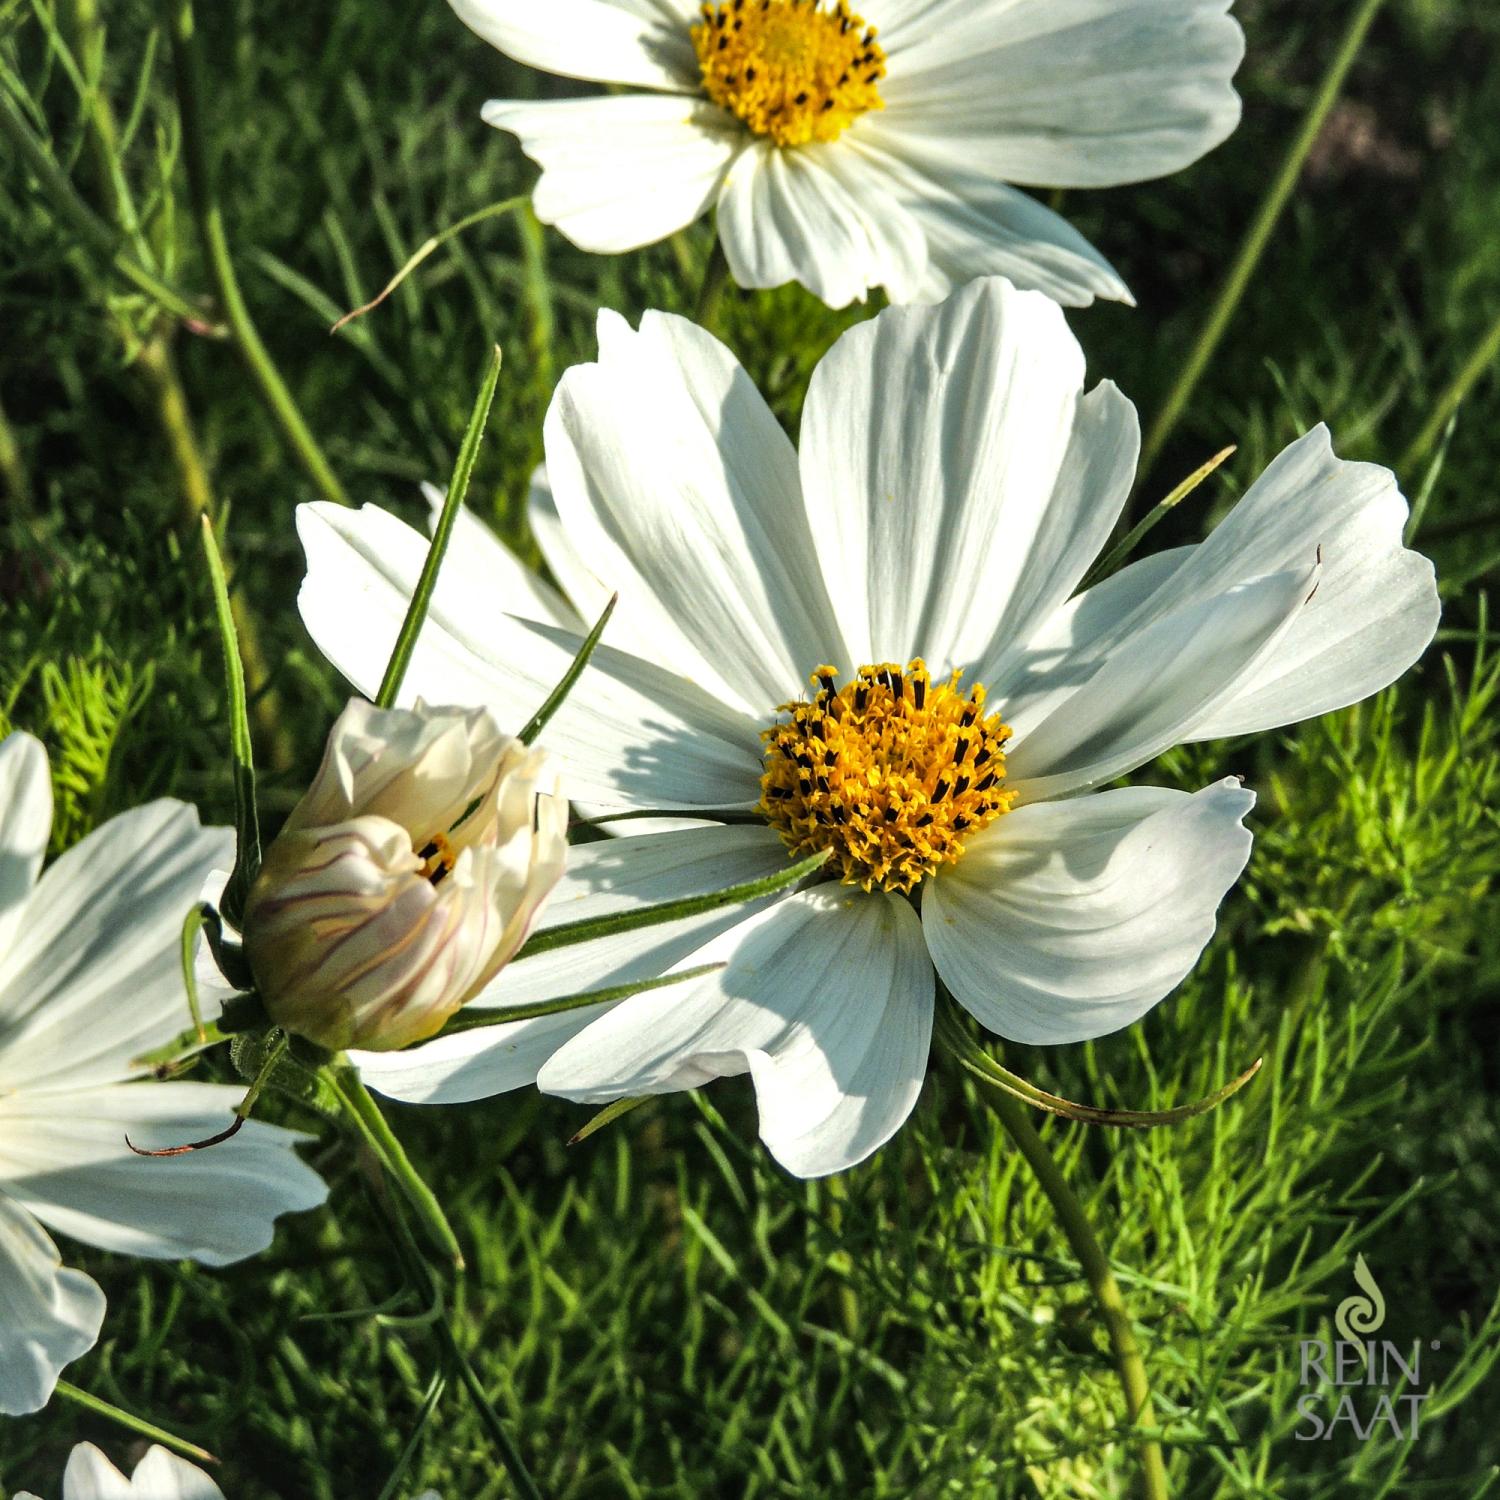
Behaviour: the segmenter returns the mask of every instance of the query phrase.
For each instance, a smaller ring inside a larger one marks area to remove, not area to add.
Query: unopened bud
[[[332,729],[318,775],[269,849],[246,902],[244,948],[268,1013],[277,1025],[331,1049],[395,1050],[432,1036],[514,956],[563,869],[566,856],[566,805],[546,755],[502,733],[487,711],[417,706],[412,710],[386,710],[352,699]]]

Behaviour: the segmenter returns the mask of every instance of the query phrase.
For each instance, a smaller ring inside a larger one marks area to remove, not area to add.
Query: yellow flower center
[[[809,679],[819,688],[812,700],[783,704],[779,712],[791,716],[764,731],[766,767],[759,810],[796,858],[829,848],[845,883],[906,893],[942,864],[957,861],[968,838],[1011,808],[1017,794],[1004,788],[1004,746],[1011,733],[998,714],[985,715],[985,688],[977,684],[965,694],[956,670],[946,682],[932,683],[925,662],[916,658],[904,671],[896,664],[861,667],[853,680],[836,691],[836,669],[820,666]]]
[[[876,85],[885,72],[885,54],[875,41],[876,31],[839,0],[825,11],[822,0],[729,0],[701,6],[702,21],[690,29],[708,97],[739,117],[755,133],[769,136],[781,147],[836,139],[860,113],[883,107]]]

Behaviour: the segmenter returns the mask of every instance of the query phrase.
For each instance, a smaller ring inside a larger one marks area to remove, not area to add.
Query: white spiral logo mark
[[[1377,1332],[1384,1324],[1386,1313],[1385,1300],[1362,1254],[1357,1254],[1354,1270],[1354,1279],[1365,1295],[1352,1295],[1338,1304],[1334,1321],[1340,1336],[1349,1343],[1362,1343],[1361,1335]]]

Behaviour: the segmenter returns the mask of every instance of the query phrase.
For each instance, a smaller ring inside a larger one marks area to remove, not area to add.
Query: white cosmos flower
[[[1431,564],[1401,545],[1407,507],[1388,470],[1337,460],[1321,426],[1282,453],[1203,543],[1150,555],[1080,594],[1078,585],[1113,529],[1132,483],[1139,443],[1135,409],[1107,382],[1084,395],[1084,358],[1055,303],[988,278],[934,307],[893,308],[843,335],[814,372],[795,449],[728,350],[690,322],[648,312],[638,331],[603,313],[598,362],[565,373],[544,433],[555,516],[539,513],[538,537],[554,574],[589,616],[599,578],[622,593],[606,644],[545,734],[576,798],[602,806],[748,814],[765,800],[774,820],[610,841],[577,849],[567,899],[592,909],[720,886],[786,866],[784,843],[835,850],[828,869],[862,883],[826,882],[763,907],[583,948],[591,984],[639,975],[644,965],[728,962],[722,973],[517,1033],[504,1045],[473,1032],[389,1086],[417,1097],[461,1098],[516,1085],[515,1055],[549,1050],[538,1085],[580,1101],[671,1090],[748,1070],[758,1093],[761,1135],[786,1167],[808,1176],[847,1167],[886,1140],[914,1106],[926,1067],[936,974],[980,1023],[1008,1039],[1047,1044],[1097,1037],[1133,1023],[1184,978],[1214,929],[1216,907],[1248,859],[1250,794],[1232,777],[1191,794],[1151,786],[1102,789],[1173,745],[1273,728],[1357,701],[1397,678],[1433,636],[1439,609]],[[578,647],[577,625],[502,614],[536,601],[487,586],[477,542],[444,573],[407,679],[415,690],[514,717],[542,699]],[[357,685],[377,680],[426,555],[426,540],[384,512],[311,505],[298,514],[309,566],[300,605],[313,637]],[[813,677],[826,663],[837,669],[836,695]],[[771,726],[787,752],[761,743]]]
[[[152,1445],[127,1479],[94,1444],[80,1443],[73,1449],[63,1475],[62,1500],[226,1500],[220,1488],[204,1471],[158,1445]],[[39,1500],[36,1496],[21,1491],[14,1500]]]
[[[128,1478],[114,1466],[99,1448],[87,1442],[74,1447],[64,1472],[61,1500],[226,1500],[222,1491],[206,1472],[158,1445],[152,1445]],[[415,1500],[440,1500],[435,1491],[426,1491]],[[18,1492],[13,1500],[40,1500],[28,1492]]]
[[[192,807],[161,800],[113,818],[40,872],[52,819],[46,752],[34,738],[17,732],[0,743],[0,1413],[23,1414],[46,1405],[62,1368],[94,1345],[105,1310],[105,1295],[91,1277],[62,1265],[47,1228],[117,1253],[225,1264],[266,1248],[278,1214],[314,1207],[326,1197],[326,1186],[292,1151],[300,1136],[253,1122],[225,1144],[192,1155],[152,1160],[131,1154],[124,1137],[146,1148],[176,1145],[223,1129],[244,1089],[191,1082],[133,1082],[146,1072],[133,1060],[183,1031],[189,1022],[178,953],[182,922],[213,865],[231,854],[230,831],[200,826]]]
[[[739,0],[709,5],[678,0],[449,0],[458,15],[485,40],[524,63],[562,75],[651,90],[545,101],[494,100],[484,106],[484,120],[515,135],[543,172],[533,200],[538,215],[587,251],[616,253],[658,241],[714,209],[730,270],[744,287],[770,287],[795,279],[835,308],[883,285],[893,302],[936,299],[977,275],[998,273],[1070,305],[1131,297],[1114,269],[1066,221],[1014,186],[1097,187],[1154,179],[1184,168],[1224,140],[1237,125],[1241,106],[1230,82],[1243,54],[1243,37],[1224,0]]]

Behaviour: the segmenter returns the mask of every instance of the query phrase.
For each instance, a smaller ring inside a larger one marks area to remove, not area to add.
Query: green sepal
[[[563,924],[534,933],[518,952],[517,958],[528,957],[557,948],[702,914],[727,906],[751,901],[793,887],[823,866],[830,857],[832,850],[823,850],[773,875],[735,885],[715,892],[637,908],[600,917]]]
[[[271,1020],[258,993],[252,990],[232,997],[223,1005],[217,1025],[221,1034],[235,1037],[266,1032],[271,1026]]]
[[[428,613],[446,551],[476,463],[499,378],[502,360],[500,348],[495,347],[470,417],[419,580],[414,591],[374,703],[385,710],[394,707]]]
[[[581,676],[600,641],[605,628],[616,606],[619,597],[617,592],[610,597],[592,629],[582,642],[570,665],[558,683],[538,710],[520,731],[518,737],[526,745],[533,744],[547,723],[562,705]]]

